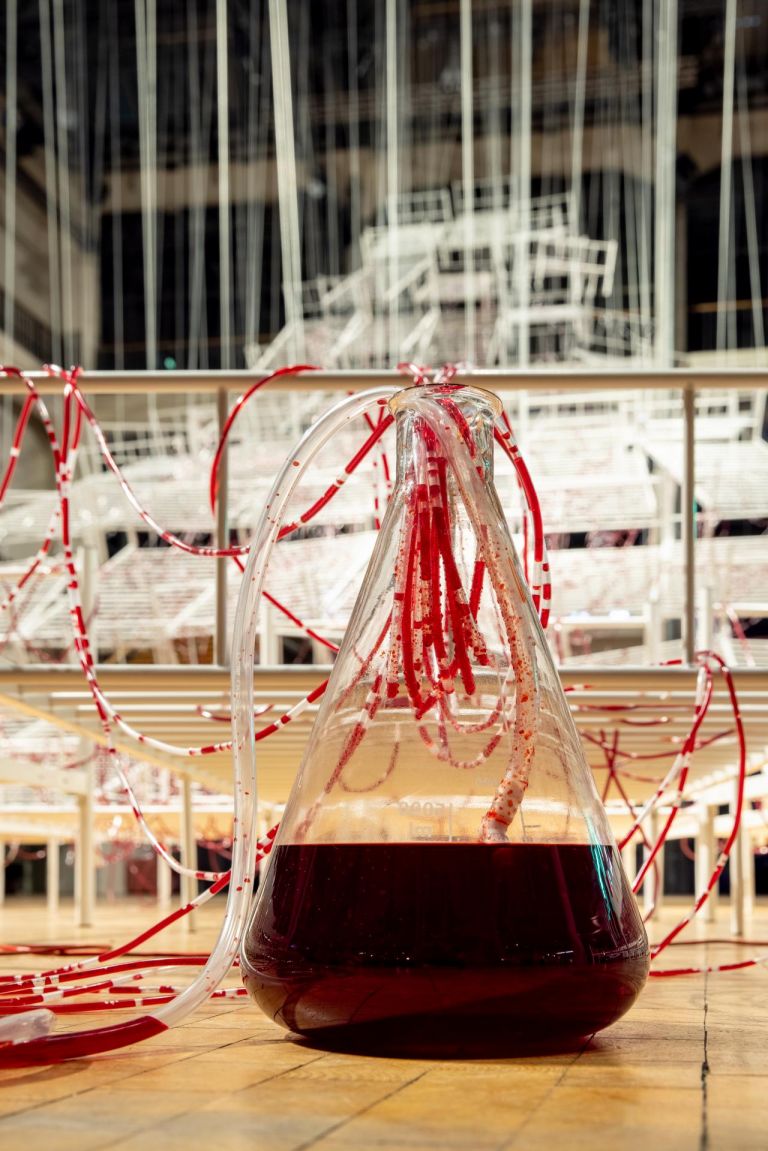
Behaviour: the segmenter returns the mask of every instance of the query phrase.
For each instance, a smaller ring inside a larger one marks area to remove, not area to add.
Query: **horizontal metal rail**
[[[681,395],[682,445],[682,491],[681,508],[684,592],[682,622],[682,655],[689,665],[694,663],[696,586],[695,579],[696,506],[695,501],[695,402],[697,392],[712,390],[768,390],[768,369],[752,368],[727,369],[685,368],[670,370],[629,370],[621,372],[558,369],[527,371],[492,369],[458,373],[453,380],[501,390],[552,391],[564,393],[639,390],[677,390]],[[172,395],[210,395],[216,397],[220,431],[228,413],[227,394],[240,393],[269,374],[246,371],[93,371],[81,376],[83,391],[90,395],[143,394]],[[398,379],[407,384],[407,376],[391,370],[343,371],[310,370],[279,378],[274,385],[285,391],[359,391]],[[214,651],[220,667],[228,662],[225,567],[223,560],[218,566]],[[29,376],[42,395],[59,395],[63,386],[60,380],[43,372],[29,372]],[[216,538],[220,545],[227,540],[226,498],[219,501]],[[3,378],[0,372],[0,394],[23,394],[25,384],[13,376]],[[221,459],[221,493],[226,493],[227,449]]]
[[[189,695],[199,701],[201,692],[224,694],[229,692],[229,670],[213,665],[107,665],[97,667],[98,680],[107,693],[136,693],[146,696]],[[613,693],[622,694],[641,691],[693,693],[696,685],[696,669],[679,666],[615,667],[596,665],[558,669],[562,683],[575,694],[582,688],[591,697]],[[61,693],[88,694],[88,687],[78,666],[40,664],[0,669],[0,690],[14,689],[21,694]],[[257,693],[307,694],[331,673],[331,665],[258,666],[254,671],[254,688]],[[739,693],[768,692],[768,668],[737,668],[732,673]]]
[[[527,371],[488,369],[457,373],[453,382],[510,390],[542,391],[687,390],[747,390],[768,388],[768,369],[754,368],[726,369],[683,368],[665,371],[649,369],[617,372],[554,369]],[[214,395],[219,389],[238,394],[270,373],[231,370],[226,371],[85,371],[81,377],[82,390],[89,395],[146,394]],[[392,370],[316,370],[280,377],[274,385],[284,391],[332,391],[355,392],[400,380],[406,383],[408,378]],[[61,381],[43,372],[36,371],[27,373],[41,395],[60,395],[62,388]],[[4,377],[0,373],[0,394],[24,394],[24,383],[14,377]]]

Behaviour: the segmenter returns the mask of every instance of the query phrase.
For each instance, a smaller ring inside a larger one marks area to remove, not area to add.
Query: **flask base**
[[[435,1054],[476,1050],[486,1054],[538,1044],[567,1044],[609,1026],[631,1007],[648,977],[649,957],[645,931],[615,849],[607,845],[443,842],[279,845],[267,871],[242,951],[244,986],[266,1014],[286,1028],[322,1045],[369,1051]]]
[[[247,974],[245,983],[256,1002],[275,1021],[318,1046],[367,1053],[441,1057],[453,1055],[497,1056],[535,1050],[563,1050],[577,1046],[580,1040],[612,1024],[631,1007],[644,984],[649,964],[646,957],[591,966],[452,970],[429,968],[416,971],[401,968],[327,973],[307,981],[272,982]]]

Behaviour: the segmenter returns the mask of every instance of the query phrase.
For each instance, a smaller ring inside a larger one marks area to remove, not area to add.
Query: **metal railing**
[[[768,369],[723,369],[632,370],[627,372],[541,370],[524,372],[496,369],[456,374],[455,381],[503,391],[577,393],[664,390],[678,393],[681,404],[682,436],[682,485],[681,508],[683,571],[682,655],[688,665],[694,662],[696,589],[695,550],[697,513],[695,495],[696,398],[700,393],[713,390],[768,391]],[[94,371],[81,376],[82,389],[88,396],[130,394],[210,396],[216,400],[218,425],[222,430],[229,411],[231,394],[242,392],[265,375],[246,371],[176,371],[160,372],[138,371],[116,372]],[[404,378],[393,371],[317,371],[282,377],[275,385],[283,391],[350,393]],[[226,600],[226,559],[217,560],[214,659],[219,668],[227,667],[228,622]],[[221,464],[215,538],[216,547],[228,546],[227,497],[227,458],[225,449]],[[43,372],[28,373],[42,395],[60,395],[62,383]],[[0,378],[0,394],[23,394],[23,383],[11,377]],[[63,690],[71,675],[73,684],[80,671],[62,667],[52,673]],[[14,670],[20,685],[37,674],[32,666]],[[622,669],[594,669],[617,679],[623,678]],[[173,678],[187,677],[192,668],[177,669]],[[765,676],[756,672],[753,682],[763,684]],[[584,679],[587,669],[581,668],[576,678]],[[144,667],[141,672],[152,674],[152,669]]]

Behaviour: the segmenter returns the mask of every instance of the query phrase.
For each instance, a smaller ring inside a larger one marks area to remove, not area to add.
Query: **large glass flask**
[[[493,428],[500,405],[494,396],[476,388],[435,385],[405,389],[390,402],[397,424],[397,483],[280,828],[247,930],[241,958],[245,984],[263,1010],[286,1028],[332,1045],[407,1052],[512,1047],[524,1041],[576,1038],[609,1025],[631,1006],[645,982],[649,964],[647,938],[523,576],[493,482]]]

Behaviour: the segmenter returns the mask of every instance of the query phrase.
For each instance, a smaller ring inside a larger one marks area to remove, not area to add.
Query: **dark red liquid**
[[[523,1045],[575,1039],[610,1025],[630,1008],[646,981],[649,963],[646,933],[614,849],[585,845],[434,843],[291,845],[277,847],[242,948],[245,986],[264,1012],[285,1027],[323,1043],[352,1049],[429,1053],[512,1050]]]

